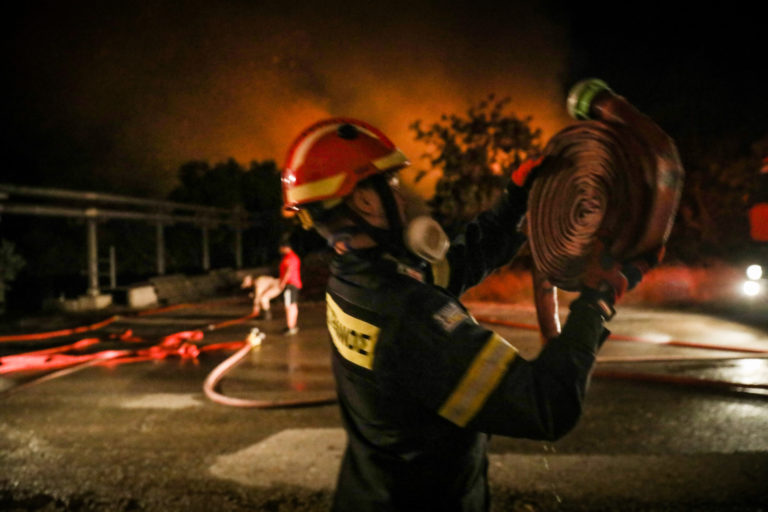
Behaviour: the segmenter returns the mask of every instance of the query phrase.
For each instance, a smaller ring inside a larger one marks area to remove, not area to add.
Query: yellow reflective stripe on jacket
[[[326,294],[327,312],[327,325],[333,342],[341,356],[353,363],[368,369],[373,369],[374,350],[379,336],[380,328],[365,321],[345,313],[332,298],[330,294]]]
[[[479,411],[497,386],[510,363],[517,354],[517,350],[505,340],[494,332],[475,358],[456,388],[443,405],[439,411],[440,415],[461,427],[465,426]]]

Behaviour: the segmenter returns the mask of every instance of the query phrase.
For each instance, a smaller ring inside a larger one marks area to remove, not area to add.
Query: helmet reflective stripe
[[[310,198],[329,197],[333,195],[342,185],[346,176],[343,172],[333,176],[290,188],[286,190],[286,198],[293,203],[299,204]]]
[[[296,147],[291,156],[291,159],[286,163],[286,167],[292,169],[297,169],[304,164],[308,151],[312,148],[317,140],[323,136],[331,132],[335,132],[343,123],[337,123],[335,124],[330,124],[317,130],[309,135]]]
[[[400,150],[396,149],[393,152],[386,156],[373,161],[372,164],[378,169],[383,170],[387,170],[394,167],[406,165],[409,163],[407,158]]]

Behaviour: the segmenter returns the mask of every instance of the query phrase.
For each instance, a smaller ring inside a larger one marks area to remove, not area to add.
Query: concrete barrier
[[[231,292],[238,289],[245,275],[272,270],[268,268],[244,269],[236,270],[228,268],[214,270],[206,274],[190,276],[179,274],[153,277],[149,279],[156,293],[158,303],[165,305],[198,300],[213,297],[217,295]]]
[[[154,286],[147,281],[142,283],[135,283],[131,285],[118,287],[109,291],[112,297],[113,303],[127,306],[131,308],[143,308],[153,306],[158,304],[158,297]]]
[[[217,291],[217,283],[215,278],[209,274],[193,276],[188,278],[188,282],[192,290],[194,295],[198,298],[210,297],[215,295]]]
[[[102,309],[109,307],[112,303],[112,295],[106,294],[100,294],[95,296],[87,295],[82,295],[73,299],[65,299],[58,301],[59,308],[63,311],[71,313],[77,313]]]
[[[153,306],[158,304],[158,297],[154,287],[151,284],[147,283],[129,287],[126,294],[126,304],[132,308],[143,308]]]
[[[173,275],[152,277],[148,280],[154,287],[160,304],[171,304],[183,302],[189,300],[193,300],[191,289],[187,282],[187,277],[181,274],[175,274]]]

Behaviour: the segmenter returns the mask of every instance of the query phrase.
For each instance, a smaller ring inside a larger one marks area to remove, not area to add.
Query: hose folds
[[[578,83],[571,91],[568,100],[569,113],[580,121],[554,135],[545,148],[537,179],[533,183],[530,193],[526,227],[534,266],[535,297],[539,324],[546,339],[558,336],[560,329],[557,313],[556,288],[578,292],[582,287],[581,277],[596,237],[606,238],[611,255],[618,261],[626,261],[665,244],[670,234],[680,197],[684,173],[674,142],[649,118],[641,113],[623,98],[614,94],[603,81],[592,79]]]

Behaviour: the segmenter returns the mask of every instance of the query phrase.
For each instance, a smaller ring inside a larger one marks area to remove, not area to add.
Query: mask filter
[[[435,263],[443,259],[449,248],[450,242],[447,236],[438,222],[428,215],[422,215],[411,220],[406,227],[404,234],[404,242],[408,250],[417,256],[431,263]]]

